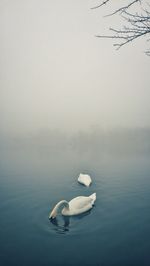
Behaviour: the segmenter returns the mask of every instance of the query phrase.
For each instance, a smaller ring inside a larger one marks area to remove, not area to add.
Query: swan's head
[[[65,200],[60,200],[62,201],[58,202],[51,212],[49,216],[49,219],[54,219],[57,215],[57,214],[60,209],[60,208],[64,207],[68,209],[69,207],[68,202]]]
[[[54,208],[51,213],[49,215],[49,219],[53,219],[57,216],[57,212]]]

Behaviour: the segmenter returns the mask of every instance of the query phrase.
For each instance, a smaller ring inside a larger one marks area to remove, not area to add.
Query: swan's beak
[[[54,211],[52,211],[49,215],[49,219],[54,219],[56,217],[57,213]]]

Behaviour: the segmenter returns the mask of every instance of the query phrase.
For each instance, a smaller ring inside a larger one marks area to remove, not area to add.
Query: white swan
[[[56,205],[51,212],[48,219],[55,218],[57,215],[58,210],[62,207],[62,212],[61,210],[62,215],[67,216],[77,215],[85,212],[91,209],[93,206],[96,199],[96,193],[91,194],[93,195],[87,196],[79,196],[75,198],[68,202],[66,200],[62,200],[56,204]]]
[[[78,182],[88,187],[89,187],[92,182],[91,177],[87,174],[83,174],[81,172],[78,178]]]

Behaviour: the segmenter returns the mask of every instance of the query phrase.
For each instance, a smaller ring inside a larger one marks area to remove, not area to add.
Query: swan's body
[[[51,212],[49,216],[49,218],[55,218],[59,209],[62,207],[63,207],[62,212],[61,210],[62,215],[67,216],[77,215],[85,212],[91,209],[93,206],[96,199],[96,193],[91,194],[93,195],[87,196],[79,196],[75,198],[68,202],[65,200],[61,200],[63,201],[58,202]]]
[[[91,177],[87,174],[81,174],[81,172],[78,178],[78,182],[88,187],[88,185],[89,187],[92,182]]]

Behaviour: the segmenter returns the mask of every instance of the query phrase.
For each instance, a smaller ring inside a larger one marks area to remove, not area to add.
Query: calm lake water
[[[1,140],[0,169],[0,265],[5,266],[9,265],[22,266],[67,265],[118,266],[137,265],[141,266],[150,266],[150,149],[147,145],[150,138],[142,137],[135,138],[133,133],[129,137],[119,136],[115,138],[103,138],[99,141],[98,135],[87,136],[82,133],[68,141],[66,136],[53,133],[39,136],[31,136],[27,138],[17,138],[5,140]],[[97,200],[93,209],[89,212],[76,217],[64,218],[60,214],[54,223],[49,221],[48,216],[51,209],[60,199],[70,200],[78,195],[88,195],[97,192]],[[94,183],[88,188],[77,183],[77,178],[80,172],[91,174]]]

